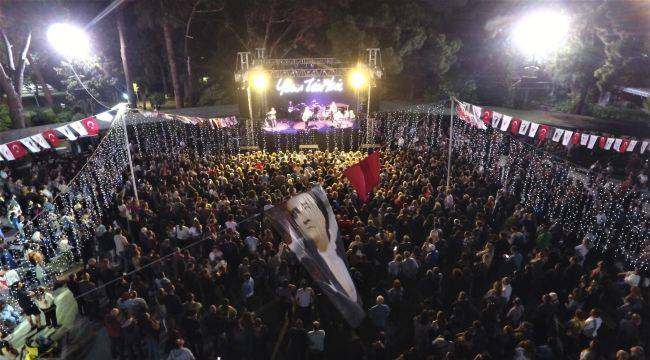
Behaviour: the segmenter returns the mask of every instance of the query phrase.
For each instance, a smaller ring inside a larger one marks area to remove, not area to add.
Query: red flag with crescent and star
[[[53,147],[58,147],[60,143],[60,140],[54,130],[48,130],[42,133],[42,134]]]
[[[96,120],[93,116],[80,120],[82,124],[87,131],[90,136],[93,136],[98,134],[99,133],[99,129],[98,124]]]
[[[482,118],[483,121],[486,126],[491,124],[492,120],[493,114],[492,110],[488,109],[484,109],[483,111]]]
[[[571,143],[575,145],[576,144],[580,141],[581,133],[577,132],[574,132],[571,138]]]
[[[539,128],[538,132],[538,136],[539,140],[545,140],[549,130],[549,126],[547,125],[541,125]]]
[[[512,122],[511,123],[511,127],[510,129],[512,134],[517,134],[521,125],[521,122],[522,120],[518,118],[513,118]]]
[[[625,152],[628,148],[630,144],[630,139],[628,138],[624,138],[622,141],[621,146],[620,144],[619,152]]]
[[[599,142],[598,144],[601,149],[604,149],[605,146],[608,138],[606,136],[602,136],[599,138]]]
[[[15,159],[18,159],[23,157],[27,155],[28,153],[24,146],[19,142],[21,141],[14,141],[7,144],[8,147]]]

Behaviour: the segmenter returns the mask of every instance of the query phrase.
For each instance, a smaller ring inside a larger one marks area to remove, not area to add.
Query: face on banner
[[[266,211],[265,215],[276,229],[290,249],[297,257],[319,287],[342,314],[351,326],[357,327],[365,315],[361,306],[361,299],[358,294],[347,267],[345,249],[340,239],[338,227],[335,217],[324,190],[318,185],[307,192],[296,195],[284,203],[276,206]]]
[[[313,241],[320,252],[326,252],[329,245],[329,237],[327,233],[326,222],[324,215],[311,195],[305,193],[292,197],[287,203],[287,209],[291,214],[294,221],[300,232],[304,234],[306,239]]]

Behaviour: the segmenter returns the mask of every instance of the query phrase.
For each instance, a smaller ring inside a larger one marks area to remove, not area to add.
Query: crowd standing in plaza
[[[102,224],[93,229],[96,240],[81,251],[85,270],[70,276],[65,285],[76,295],[81,315],[106,327],[113,358],[148,359],[269,359],[318,359],[342,357],[353,359],[546,359],[569,358],[592,359],[644,359],[650,333],[648,272],[631,268],[610,253],[594,249],[591,243],[519,203],[520,197],[501,188],[499,181],[477,171],[471,163],[456,162],[451,189],[445,187],[446,155],[437,149],[385,149],[382,154],[381,183],[366,204],[361,202],[341,173],[344,169],[364,156],[358,152],[257,152],[197,159],[173,154],[135,160],[139,201],[128,186],[116,195]],[[348,268],[362,299],[368,317],[358,329],[350,328],[265,220],[264,211],[313,186],[321,183],[334,210],[347,252]],[[45,311],[48,325],[57,326],[48,299],[38,300],[27,293],[20,305],[26,315]],[[15,200],[23,210],[33,193],[32,206],[44,206],[51,184],[26,189]],[[2,309],[3,322],[18,322],[15,310],[5,303]],[[647,165],[631,176],[648,173]],[[12,268],[9,259],[3,258],[3,265]],[[14,194],[10,180],[4,187]]]

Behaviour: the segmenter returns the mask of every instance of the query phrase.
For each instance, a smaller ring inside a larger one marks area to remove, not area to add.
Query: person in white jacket
[[[600,313],[598,309],[591,309],[590,316],[586,319],[585,324],[583,329],[583,333],[588,339],[593,339],[597,337],[599,328],[602,326],[603,321],[601,317],[600,318]]]

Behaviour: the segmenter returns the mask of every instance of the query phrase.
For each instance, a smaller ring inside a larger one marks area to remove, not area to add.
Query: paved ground
[[[69,332],[75,328],[77,322],[78,308],[72,293],[65,286],[54,291],[57,317],[59,324],[62,326],[58,329],[46,328],[38,332],[32,330],[30,324],[25,320],[15,328],[13,333],[5,339],[10,342],[14,348],[20,351],[27,339],[36,338],[43,336],[48,337],[54,341],[62,342]],[[41,313],[41,320],[44,325],[45,323],[44,317]],[[1,355],[0,359],[5,359]]]

